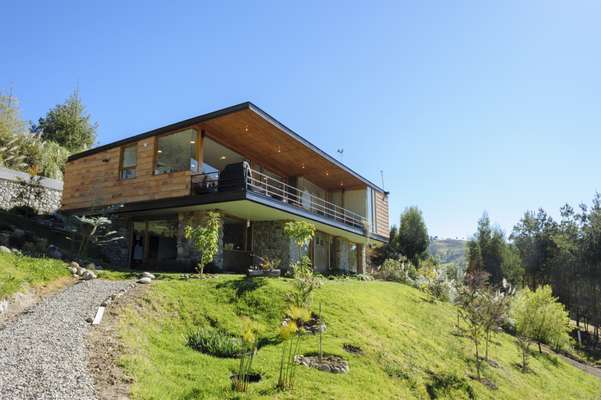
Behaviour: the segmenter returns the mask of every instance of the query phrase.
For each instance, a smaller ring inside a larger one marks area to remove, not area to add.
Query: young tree
[[[85,150],[91,147],[95,143],[97,124],[90,121],[90,116],[86,111],[85,107],[82,102],[77,89],[64,103],[56,106],[49,111],[46,116],[39,119],[38,125],[34,127],[34,131],[41,134],[42,138],[47,141],[53,141],[64,147],[73,153]]]
[[[480,380],[481,365],[480,346],[482,341],[485,337],[487,320],[485,311],[487,306],[485,295],[487,289],[488,274],[483,271],[470,272],[466,275],[464,284],[459,286],[456,301],[458,308],[459,317],[464,323],[463,327],[457,327],[466,335],[467,335],[474,345],[477,375]]]
[[[518,345],[522,353],[523,363],[523,369],[527,370],[527,358],[530,343],[537,342],[539,351],[542,353],[541,343],[545,343],[560,348],[569,343],[570,321],[569,316],[563,305],[553,296],[551,286],[545,285],[533,291],[527,288],[518,293],[511,310],[511,315],[515,322]]]
[[[219,251],[219,235],[221,224],[221,214],[215,211],[209,211],[202,227],[201,225],[195,226],[187,225],[184,230],[185,239],[191,240],[196,249],[199,251],[200,255],[197,266],[197,271],[202,275],[204,272],[204,267],[212,261]]]
[[[429,238],[427,228],[423,218],[422,212],[417,207],[413,206],[405,209],[400,218],[400,225],[398,231],[398,247],[401,253],[414,263],[414,265],[418,265],[419,261],[426,255],[429,243]]]

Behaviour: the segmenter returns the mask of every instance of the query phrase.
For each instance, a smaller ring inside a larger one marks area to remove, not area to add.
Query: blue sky
[[[378,184],[383,169],[386,189],[391,192],[391,222],[396,223],[403,208],[414,204],[422,209],[431,234],[445,237],[466,236],[473,232],[477,220],[485,209],[493,220],[508,232],[525,210],[543,207],[555,213],[562,203],[588,202],[600,187],[601,107],[601,1],[527,1],[319,2],[201,2],[197,1],[143,2],[12,2],[0,5],[3,18],[0,33],[5,40],[0,65],[0,88],[19,97],[24,118],[34,121],[78,87],[92,117],[99,123],[99,143],[108,142],[243,101],[250,100],[332,155],[344,147],[344,162]]]

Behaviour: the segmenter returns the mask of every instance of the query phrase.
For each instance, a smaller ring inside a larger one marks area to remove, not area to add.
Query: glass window
[[[161,174],[188,170],[197,171],[198,167],[198,163],[196,153],[196,148],[197,132],[191,128],[187,130],[164,136],[158,137],[158,142],[156,158],[155,173],[157,175]]]
[[[120,174],[121,179],[128,179],[135,178],[136,174],[137,154],[137,146],[136,144],[123,148],[122,153],[121,173]]]

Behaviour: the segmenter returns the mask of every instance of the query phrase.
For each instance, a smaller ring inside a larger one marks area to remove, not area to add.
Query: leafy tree
[[[400,258],[402,254],[399,248],[399,243],[398,230],[396,226],[392,226],[390,230],[388,242],[381,246],[376,248],[373,252],[371,259],[372,263],[378,266],[382,265],[386,260],[391,259],[395,260]]]
[[[191,240],[194,246],[200,253],[200,257],[197,266],[197,271],[202,275],[204,271],[204,267],[212,261],[219,251],[219,233],[221,225],[221,217],[220,213],[213,211],[209,211],[206,218],[205,225],[193,226],[187,225],[184,230],[185,239]]]
[[[98,246],[105,246],[118,240],[124,239],[119,235],[117,231],[111,230],[112,221],[108,218],[104,216],[84,216],[73,216],[71,222],[71,230],[80,237],[78,252],[78,257],[82,257],[87,255],[87,250],[90,244]]]
[[[524,371],[527,367],[527,358],[530,343],[537,342],[539,351],[542,352],[541,344],[546,343],[557,348],[565,347],[569,342],[570,322],[569,316],[564,306],[553,296],[551,287],[547,284],[532,291],[527,288],[518,293],[511,310],[511,315],[515,322],[518,345],[522,353]]]
[[[13,169],[28,172],[33,168],[38,175],[59,179],[63,178],[64,165],[69,154],[68,150],[53,141],[43,141],[38,134],[33,134],[29,132],[27,124],[20,119],[17,99],[11,96],[0,95],[0,165]]]
[[[77,90],[63,103],[56,106],[49,111],[46,116],[39,119],[38,125],[34,127],[34,131],[40,133],[43,139],[49,141],[53,141],[66,148],[71,152],[77,152],[85,150],[91,147],[95,141],[97,124],[90,121],[90,116],[86,111]]]
[[[398,232],[398,247],[401,253],[416,265],[426,256],[429,243],[429,238],[427,228],[421,211],[417,207],[413,206],[405,209],[401,216]]]

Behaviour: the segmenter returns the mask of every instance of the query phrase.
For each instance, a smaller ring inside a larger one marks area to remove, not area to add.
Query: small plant
[[[184,230],[185,238],[192,241],[193,245],[200,253],[200,258],[197,265],[197,271],[202,275],[204,271],[204,267],[212,261],[219,251],[219,233],[221,222],[221,215],[217,212],[212,211],[208,212],[205,226],[198,226],[194,227],[187,225]]]
[[[80,258],[87,255],[87,249],[90,243],[99,246],[103,246],[118,240],[124,239],[116,231],[110,230],[112,222],[109,218],[103,216],[93,217],[83,215],[85,216],[74,216],[71,222],[71,230],[75,232],[80,238],[80,242],[78,250],[78,257]]]
[[[301,307],[291,306],[287,314],[287,318],[282,323],[280,327],[279,336],[283,340],[282,353],[280,364],[280,369],[277,386],[280,390],[292,389],[294,385],[295,371],[296,365],[295,358],[299,351],[303,332],[303,324],[310,319],[310,311]]]
[[[260,262],[259,266],[262,271],[269,271],[274,270],[278,268],[281,262],[282,261],[278,258],[270,258],[267,256],[259,258],[261,262]]]
[[[239,392],[244,392],[247,390],[250,377],[253,360],[257,350],[257,341],[253,322],[249,318],[244,318],[242,332],[242,350],[240,354],[240,362],[238,372],[233,381],[234,389]]]
[[[297,307],[308,308],[310,307],[312,298],[312,292],[321,286],[321,279],[314,275],[310,259],[306,256],[303,256],[299,262],[293,264],[293,275],[294,279],[293,284],[293,290],[289,295],[289,300],[291,304]]]
[[[188,346],[200,352],[218,357],[229,358],[234,358],[240,356],[243,352],[243,341],[239,338],[235,337],[224,331],[206,327],[202,327],[188,335],[187,342]]]
[[[285,234],[293,240],[297,245],[300,248],[307,246],[315,234],[316,229],[314,225],[310,223],[303,221],[291,221],[286,223],[285,222],[284,230]]]

